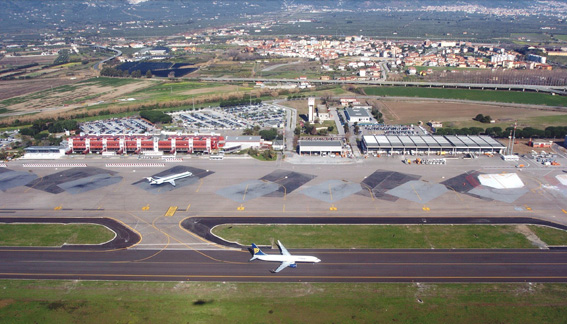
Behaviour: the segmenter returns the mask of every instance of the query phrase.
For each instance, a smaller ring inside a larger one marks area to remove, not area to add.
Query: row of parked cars
[[[152,132],[155,128],[153,124],[141,118],[115,118],[112,119],[82,123],[80,126],[81,132],[85,134],[144,134],[148,132]]]
[[[206,109],[198,111],[183,111],[170,113],[174,120],[181,121],[186,129],[230,129],[234,130],[239,129],[251,128],[255,126],[266,127],[282,127],[285,121],[286,114],[284,109],[272,105],[264,104],[254,105],[239,106],[224,108],[218,108]]]

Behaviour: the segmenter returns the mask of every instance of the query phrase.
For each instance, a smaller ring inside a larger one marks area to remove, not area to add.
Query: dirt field
[[[51,64],[57,57],[57,55],[48,55],[44,56],[38,55],[32,56],[23,56],[7,57],[3,57],[0,61],[0,65],[8,66],[6,65],[20,66],[34,63],[43,64]]]
[[[487,104],[466,103],[452,102],[411,100],[413,101],[376,100],[377,104],[384,116],[386,123],[391,124],[415,124],[419,121],[427,122],[431,120],[440,121],[448,126],[459,127],[470,127],[473,119],[477,114],[490,115],[497,123],[508,123],[513,124],[514,121],[525,119],[532,117],[565,115],[565,113],[543,110]],[[490,127],[483,124],[479,126]]]
[[[14,97],[49,89],[52,87],[58,87],[64,85],[72,84],[77,82],[81,80],[72,80],[68,77],[66,78],[56,78],[42,79],[20,80],[0,81],[0,100],[2,100]]]
[[[59,112],[65,111],[79,107],[83,107],[99,101],[111,101],[118,97],[131,92],[145,88],[152,84],[151,81],[142,81],[125,85],[119,87],[92,85],[86,84],[76,88],[72,83],[76,83],[80,80],[70,80],[70,77],[65,79],[43,80],[8,81],[4,84],[0,82],[0,93],[4,93],[2,85],[12,94],[31,94],[23,98],[22,102],[16,102],[8,106],[11,113],[16,112],[31,112],[40,111],[46,109],[50,110],[55,109]],[[68,90],[62,91],[56,88],[62,85],[71,85]],[[38,91],[51,89],[53,84],[54,92],[47,91],[43,93],[37,94]],[[31,90],[30,83],[36,82],[36,86]]]

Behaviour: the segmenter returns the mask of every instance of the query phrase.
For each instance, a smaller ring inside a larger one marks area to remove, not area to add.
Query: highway
[[[389,86],[421,87],[440,88],[454,88],[492,90],[526,91],[545,92],[553,93],[561,95],[567,95],[567,86],[554,86],[532,85],[504,84],[498,84],[462,83],[421,82],[384,81],[382,80],[351,80],[347,81],[339,80],[328,80],[310,79],[306,80],[290,79],[249,78],[234,78],[230,77],[216,78],[207,77],[200,80],[203,81],[226,82],[277,82],[286,83],[309,82],[315,84],[355,84],[366,85]]]

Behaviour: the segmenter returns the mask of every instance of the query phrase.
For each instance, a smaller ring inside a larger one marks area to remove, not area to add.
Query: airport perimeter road
[[[289,250],[293,254],[315,255],[323,261],[316,264],[299,264],[296,269],[288,268],[274,275],[268,271],[277,267],[278,263],[256,261],[248,262],[250,255],[247,251],[205,251],[139,250],[97,251],[63,251],[56,249],[13,249],[2,248],[0,252],[0,277],[15,279],[141,280],[160,281],[228,281],[267,282],[526,282],[567,282],[567,251],[519,250],[461,251],[439,250]]]

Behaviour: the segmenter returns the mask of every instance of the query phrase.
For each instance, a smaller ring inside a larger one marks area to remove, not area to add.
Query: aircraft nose
[[[320,262],[321,260],[318,258],[316,258],[316,262]]]

